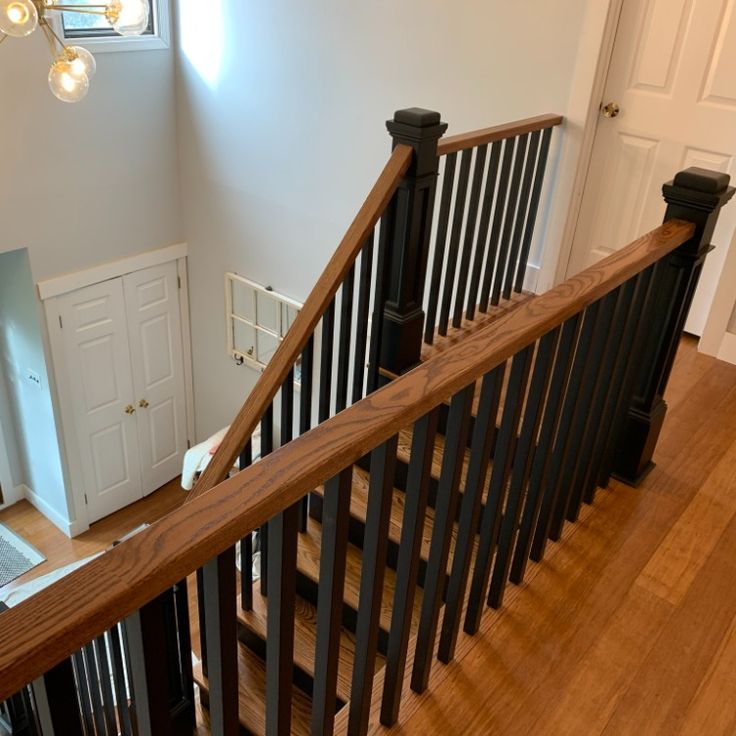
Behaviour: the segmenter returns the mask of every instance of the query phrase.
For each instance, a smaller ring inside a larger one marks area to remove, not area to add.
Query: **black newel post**
[[[405,144],[414,148],[413,162],[398,189],[389,213],[387,238],[389,263],[388,268],[388,284],[381,339],[381,367],[396,374],[404,372],[419,363],[425,315],[422,307],[439,161],[437,153],[437,142],[448,126],[441,122],[439,113],[416,108],[396,111],[393,119],[386,123],[394,145]]]
[[[734,195],[734,188],[729,186],[729,175],[693,167],[678,173],[673,180],[662,187],[667,206],[664,220],[679,219],[694,223],[696,227],[693,237],[657,264],[654,275],[653,292],[642,317],[646,322],[646,334],[638,360],[640,365],[635,379],[633,399],[620,438],[614,463],[613,476],[631,485],[637,485],[653,466],[652,457],[668,406],[663,397],[680,339],[706,255],[711,248],[710,242],[721,208]]]

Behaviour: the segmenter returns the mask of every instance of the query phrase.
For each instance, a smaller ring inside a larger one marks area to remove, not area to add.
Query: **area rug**
[[[46,558],[20,536],[6,526],[0,523],[0,588],[43,562]]]

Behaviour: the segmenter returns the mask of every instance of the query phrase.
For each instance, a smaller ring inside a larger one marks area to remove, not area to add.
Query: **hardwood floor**
[[[638,490],[615,482],[601,492],[580,523],[567,529],[565,543],[551,545],[549,558],[532,570],[533,578],[512,593],[502,612],[487,611],[480,634],[462,638],[454,663],[434,669],[429,691],[424,697],[410,696],[403,707],[401,722],[391,733],[594,735],[649,734],[736,735],[736,367],[696,353],[695,340],[684,338],[667,395],[670,407],[655,458],[658,465]]]
[[[584,508],[579,524],[566,526],[562,543],[549,545],[545,562],[531,566],[524,586],[510,586],[502,611],[487,609],[478,636],[460,636],[455,661],[447,666],[435,663],[427,694],[418,697],[406,688],[399,725],[390,730],[374,726],[371,733],[473,735],[480,734],[567,736],[606,734],[713,736],[736,734],[736,367],[696,353],[695,340],[684,338],[667,394],[669,410],[655,458],[657,466],[638,490],[615,482],[598,492],[594,505]],[[48,556],[48,562],[27,574],[26,579],[103,548],[131,528],[164,515],[186,498],[173,482],[149,498],[100,522],[76,540],[69,540],[25,502],[0,513],[0,518]],[[208,733],[205,714],[200,713],[199,733]],[[195,650],[197,617],[192,615]]]
[[[23,537],[47,558],[45,562],[0,589],[0,601],[11,591],[23,583],[48,573],[58,568],[103,550],[110,546],[113,542],[143,523],[151,523],[162,517],[183,503],[187,494],[181,489],[178,477],[145,498],[93,524],[88,531],[71,540],[28,502],[24,500],[0,512],[0,521]]]

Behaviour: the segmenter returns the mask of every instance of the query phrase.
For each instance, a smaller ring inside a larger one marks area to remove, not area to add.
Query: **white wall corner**
[[[77,521],[71,521],[62,515],[52,507],[42,498],[26,485],[22,484],[15,489],[24,497],[43,515],[66,535],[71,538],[77,536],[89,528],[88,524]]]

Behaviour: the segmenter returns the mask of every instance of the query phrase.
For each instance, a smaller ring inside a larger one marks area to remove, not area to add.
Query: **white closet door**
[[[141,498],[142,494],[136,415],[133,411],[134,401],[127,323],[122,280],[114,279],[70,293],[60,299],[64,341],[77,437],[87,500],[89,523],[95,521]]]
[[[186,414],[180,315],[176,263],[171,263],[132,273],[123,277],[133,379],[144,495],[149,494],[181,473],[183,456],[186,451]]]

